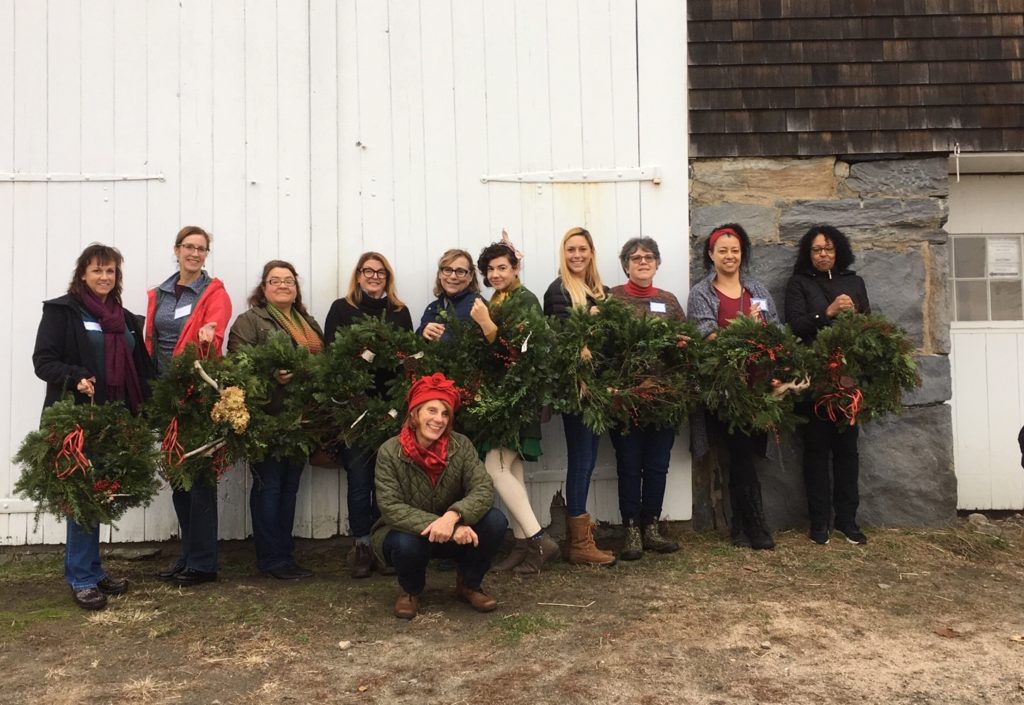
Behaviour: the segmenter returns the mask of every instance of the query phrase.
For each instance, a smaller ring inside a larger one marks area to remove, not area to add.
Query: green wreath
[[[72,519],[82,526],[90,529],[102,523],[113,524],[130,508],[148,505],[159,489],[159,482],[156,476],[156,455],[153,435],[143,417],[132,415],[122,403],[114,402],[98,405],[76,405],[72,399],[67,398],[52,405],[43,412],[40,428],[26,436],[14,458],[24,468],[14,490],[36,504],[36,520],[43,511]]]
[[[198,361],[195,346],[190,343],[181,354],[171,359],[164,374],[152,384],[152,396],[145,406],[145,415],[160,435],[159,467],[162,476],[176,489],[188,490],[197,482],[216,484],[223,473],[230,469],[235,461],[245,457],[247,432],[250,420],[246,388],[253,383],[246,379],[245,371],[228,359],[214,358]]]
[[[912,347],[904,331],[880,315],[851,312],[840,313],[829,326],[819,332],[812,348],[812,396],[814,400],[814,411],[820,418],[830,420],[843,427],[865,422],[883,415],[901,412],[902,392],[917,388],[922,383],[912,354]]]
[[[613,427],[618,427],[625,433],[638,424],[660,428],[677,428],[701,399],[697,373],[703,341],[693,325],[661,317],[638,315],[632,307],[614,298],[598,303],[598,312],[592,316],[589,310],[575,309],[563,325],[559,338],[560,381],[555,410],[582,416],[584,424],[597,434]]]
[[[704,404],[728,425],[730,432],[738,430],[744,433],[790,430],[803,420],[794,413],[794,395],[785,392],[790,386],[797,391],[804,386],[808,371],[807,349],[800,344],[789,328],[768,324],[749,316],[739,316],[717,332],[717,336],[707,344],[700,363],[701,386]]]
[[[320,446],[320,432],[310,415],[313,399],[313,359],[306,347],[296,346],[289,335],[282,331],[274,331],[263,344],[243,346],[228,356],[240,379],[244,380],[247,405],[251,416],[247,431],[244,435],[244,453],[250,462],[258,462],[268,457],[299,459],[305,459]],[[290,380],[282,385],[275,377],[280,370],[290,373]]]
[[[321,441],[328,449],[341,443],[375,449],[389,438],[398,434],[405,417],[406,401],[412,376],[417,373],[422,356],[422,340],[412,332],[397,328],[380,318],[365,317],[352,325],[337,329],[334,341],[314,363],[313,415],[322,431]]]

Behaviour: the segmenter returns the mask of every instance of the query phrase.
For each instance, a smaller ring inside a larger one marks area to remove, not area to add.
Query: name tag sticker
[[[102,330],[100,323],[95,321],[84,321],[84,328],[88,331],[92,331],[101,332]]]
[[[665,302],[652,301],[650,304],[650,310],[655,313],[666,313],[667,311]]]
[[[767,300],[762,298],[751,298],[751,307],[756,306],[762,311],[766,312],[768,307],[767,306]]]
[[[175,309],[174,314],[174,319],[178,319],[190,315],[192,311],[192,303],[187,305],[181,306]]]

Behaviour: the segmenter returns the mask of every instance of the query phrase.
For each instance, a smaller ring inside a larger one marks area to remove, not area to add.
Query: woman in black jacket
[[[812,344],[820,330],[828,325],[842,311],[871,312],[864,281],[850,267],[855,259],[847,237],[835,227],[818,224],[810,228],[801,239],[793,274],[787,285],[785,299],[785,314],[787,322],[805,344]],[[801,406],[809,422],[803,427],[804,439],[803,464],[810,522],[809,538],[817,544],[828,544],[831,508],[835,511],[835,526],[851,543],[864,544],[868,541],[857,524],[859,460],[857,446],[858,426],[840,427],[814,413],[812,403],[806,402]],[[829,454],[832,458],[832,489],[830,502]]]
[[[325,341],[328,345],[334,341],[338,328],[351,325],[367,316],[380,318],[401,330],[413,331],[411,315],[408,308],[397,295],[394,270],[384,255],[373,251],[363,253],[359,258],[352,274],[346,296],[337,300],[332,304],[325,322]],[[376,501],[374,474],[377,448],[354,446],[340,449],[340,460],[348,473],[347,500],[349,526],[355,542],[346,559],[353,579],[369,577],[374,563],[370,540],[370,530],[380,514]],[[388,379],[379,375],[375,383],[379,392],[383,392]]]
[[[133,413],[148,394],[147,381],[154,373],[137,317],[121,305],[123,256],[116,248],[94,243],[86,248],[79,257],[66,295],[45,302],[33,353],[35,374],[47,383],[44,408],[58,401],[67,392],[72,392],[76,404],[123,401]],[[65,559],[65,578],[71,587],[73,601],[84,609],[97,610],[106,606],[108,596],[124,594],[128,588],[127,580],[111,579],[102,568],[99,547],[99,525],[90,530],[68,518]]]

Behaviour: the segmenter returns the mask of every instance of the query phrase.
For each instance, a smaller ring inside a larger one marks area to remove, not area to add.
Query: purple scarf
[[[135,413],[142,399],[142,392],[132,355],[125,340],[126,323],[124,308],[109,295],[105,302],[101,301],[87,286],[82,296],[82,303],[87,311],[97,318],[104,336],[104,363],[107,400],[121,400],[126,401],[131,411]]]

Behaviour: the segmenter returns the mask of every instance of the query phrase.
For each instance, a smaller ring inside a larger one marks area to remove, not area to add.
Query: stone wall
[[[837,158],[696,160],[690,165],[691,281],[702,277],[702,244],[714,226],[733,221],[745,226],[753,242],[750,272],[769,287],[781,312],[784,307],[784,290],[795,260],[797,242],[811,225],[825,223],[840,228],[850,239],[857,259],[853,268],[865,279],[872,308],[904,328],[915,346],[924,385],[904,398],[904,414],[868,423],[861,434],[861,521],[874,526],[944,526],[956,518],[956,482],[954,472],[950,394],[949,337],[948,236],[942,228],[947,216],[948,181],[946,156],[849,162]],[[778,446],[770,442],[769,457],[760,467],[767,518],[774,528],[806,528],[807,518],[800,459],[802,446],[798,433],[783,436]],[[694,527],[717,528],[724,522],[722,488],[727,486],[714,455],[694,464]]]

